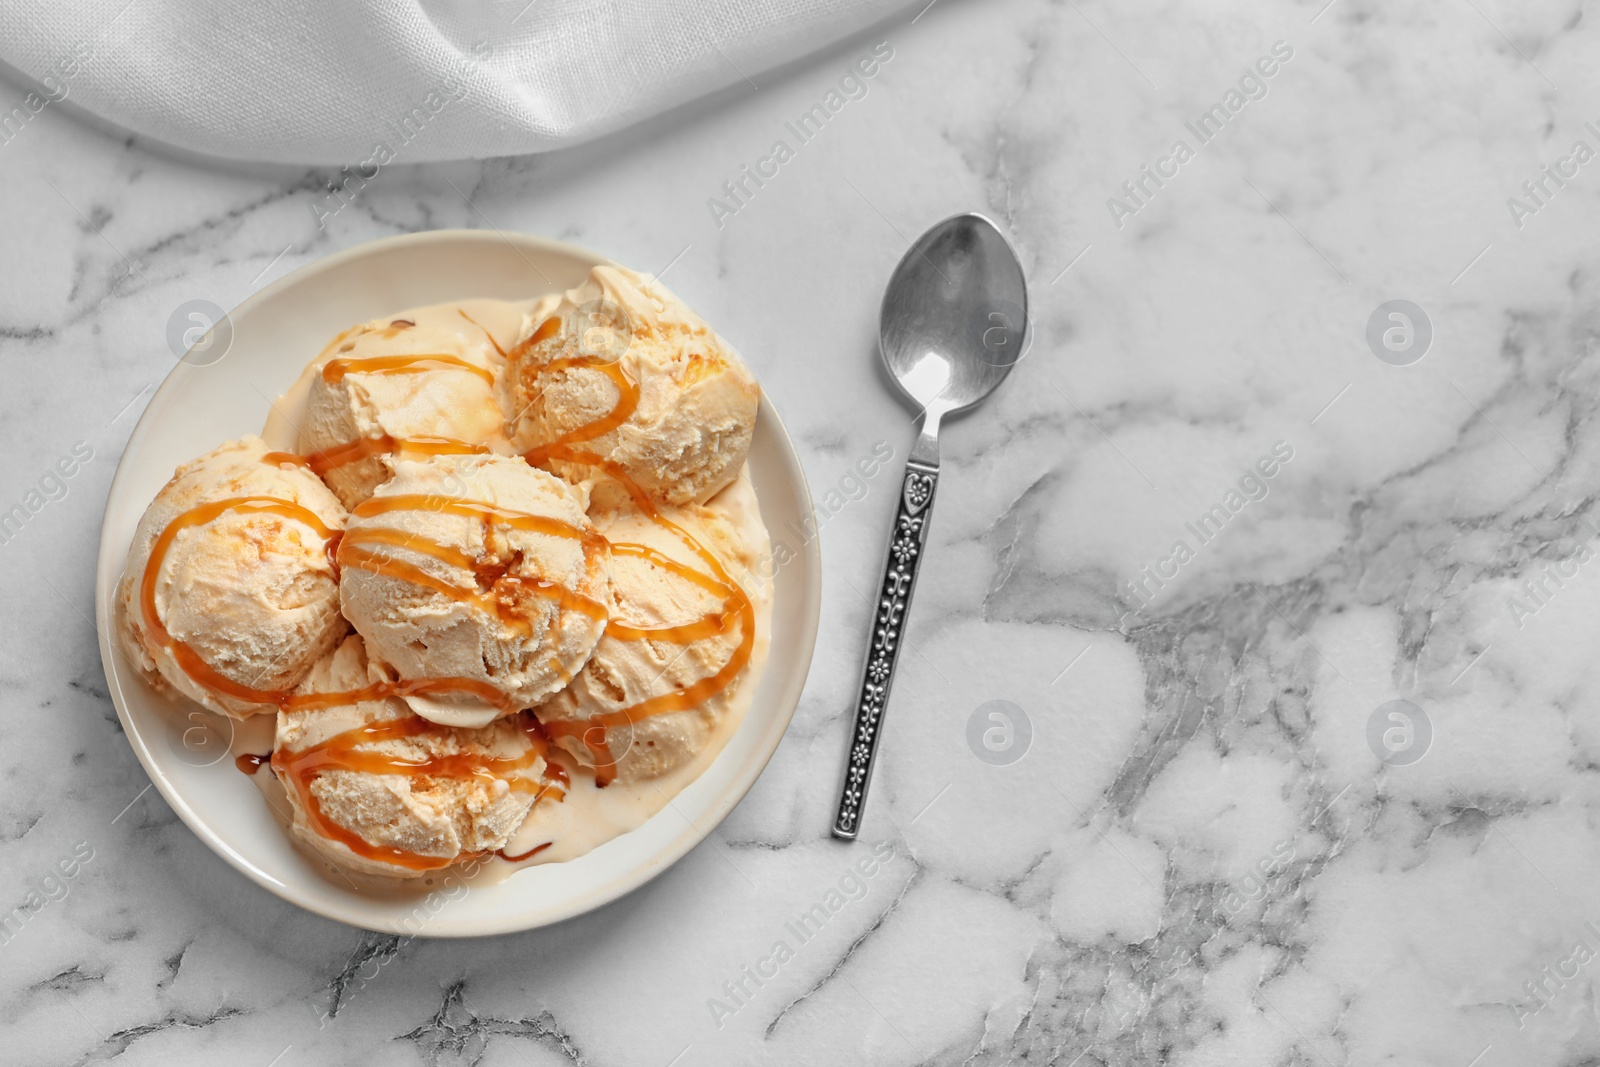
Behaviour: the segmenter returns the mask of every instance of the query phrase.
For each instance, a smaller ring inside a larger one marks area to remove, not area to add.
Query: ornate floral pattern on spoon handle
[[[901,647],[911,599],[924,550],[939,467],[913,460],[907,466],[872,622],[871,638],[857,694],[850,753],[832,831],[835,837],[855,839],[859,829],[881,735],[882,725]]]

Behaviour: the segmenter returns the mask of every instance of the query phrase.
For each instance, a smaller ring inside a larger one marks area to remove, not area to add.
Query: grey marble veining
[[[1600,707],[1598,703],[1600,298],[1595,221],[1600,198],[1600,74],[1592,12],[1574,3],[1154,3],[941,0],[918,16],[759,84],[559,156],[385,168],[334,215],[322,210],[338,173],[182,161],[48,107],[0,146],[0,412],[7,430],[0,510],[23,507],[1,542],[0,695],[8,741],[0,750],[0,1061],[25,1063],[816,1064],[1425,1064],[1447,1067],[1584,1064],[1600,1059],[1594,961],[1600,954]],[[526,230],[582,243],[666,280],[741,348],[798,440],[821,512],[826,605],[813,676],[785,743],[753,792],[707,842],[642,891],[558,928],[483,941],[429,942],[360,932],[301,913],[234,875],[150,791],[108,702],[91,623],[92,569],[104,496],[127,434],[170,362],[168,316],[190,298],[228,305],[316,257],[381,235],[446,226]],[[940,217],[978,208],[1014,238],[1033,285],[1034,347],[982,413],[948,427],[938,509],[862,841],[849,847],[825,838],[885,527],[913,424],[872,363],[880,287],[912,236]],[[881,40],[892,53],[866,88],[802,144],[787,128]],[[1368,319],[1391,299],[1420,306],[1433,335],[1421,360],[1369,345]],[[1032,734],[1014,763],[978,758],[968,721],[996,700]],[[731,203],[724,186],[766,159],[778,172]],[[894,461],[872,478],[853,477],[858,461],[892,449]]]

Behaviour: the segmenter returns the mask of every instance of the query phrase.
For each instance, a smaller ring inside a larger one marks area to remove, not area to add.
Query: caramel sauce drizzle
[[[177,640],[168,632],[157,611],[155,599],[156,580],[169,548],[182,531],[207,524],[230,512],[275,515],[306,524],[322,539],[333,567],[333,553],[338,540],[337,531],[330,527],[313,511],[297,503],[270,497],[236,497],[202,504],[181,514],[171,521],[154,542],[141,580],[140,593],[141,616],[150,637],[169,651],[180,668],[195,682],[222,695],[252,703],[273,704],[289,698],[287,694],[256,689],[228,678],[214,669],[188,644]]]
[[[555,842],[551,840],[538,845],[522,853],[516,854],[508,854],[504,849],[498,850],[495,854],[508,861],[514,863],[526,860],[552,846]]]
[[[495,371],[449,353],[410,353],[358,358],[339,355],[327,358],[336,348],[339,354],[353,349],[352,335],[375,332],[388,339],[415,325],[412,320],[396,318],[385,327],[374,331],[361,327],[344,330],[333,339],[318,358],[326,360],[319,373],[326,384],[338,384],[350,373],[378,375],[413,374],[442,369],[460,370],[475,374],[493,388]],[[263,459],[272,464],[291,464],[306,467],[320,477],[341,466],[382,454],[417,456],[483,453],[490,451],[487,447],[447,438],[422,436],[402,439],[382,434],[303,455],[284,452],[270,452]],[[460,315],[484,332],[488,341],[503,358],[506,353],[490,333],[459,308]]]
[[[582,368],[596,370],[610,378],[618,390],[619,398],[612,411],[599,418],[565,433],[549,444],[532,450],[524,455],[528,462],[537,466],[549,459],[570,458],[557,455],[556,451],[577,443],[595,439],[621,426],[636,411],[640,398],[639,386],[622,365],[622,359],[606,360],[596,356],[559,356],[546,362],[543,368],[554,371]],[[528,338],[515,347],[508,358],[515,358],[560,332],[562,324],[560,317],[552,316],[544,321]]]
[[[732,579],[716,555],[699,543],[688,531],[661,514],[646,492],[616,463],[576,445],[593,440],[622,425],[637,410],[641,388],[623,366],[623,361],[581,356],[565,356],[549,360],[543,366],[551,371],[585,367],[607,375],[618,388],[618,400],[612,411],[524,454],[524,459],[537,467],[553,460],[571,462],[599,468],[627,489],[636,506],[658,525],[675,535],[710,570],[710,575],[680,563],[644,545],[612,542],[612,554],[640,557],[723,598],[722,610],[687,624],[652,628],[629,627],[614,615],[607,624],[606,635],[625,641],[650,640],[683,644],[725,632],[736,618],[741,626],[740,643],[720,670],[691,684],[647,699],[627,707],[574,722],[552,721],[544,725],[551,737],[574,736],[580,738],[594,755],[596,784],[603,787],[615,778],[617,764],[610,745],[609,730],[649,716],[690,709],[723,692],[749,663],[755,643],[754,607],[738,583]],[[561,320],[553,315],[513,350],[513,357],[558,334]]]
[[[555,601],[559,612],[552,625],[559,626],[559,613],[573,610],[600,621],[609,616],[607,605],[551,580],[510,575],[507,568],[415,534],[385,527],[363,527],[347,531],[338,552],[339,565],[395,578],[433,590],[452,599],[467,602],[496,617],[507,626],[526,634],[532,624],[518,603],[522,596],[534,596]],[[558,519],[497,508],[486,503],[433,494],[395,494],[366,500],[351,513],[359,518],[399,511],[425,511],[479,519],[483,525],[486,545],[494,526],[581,541],[586,572],[593,574],[607,546],[602,536]],[[389,553],[374,553],[369,546],[401,547],[474,573],[481,588],[468,588],[451,583]]]
[[[403,774],[417,781],[438,777],[505,781],[512,792],[534,792],[536,802],[548,795],[562,800],[569,782],[563,769],[548,761],[548,743],[536,720],[526,714],[520,724],[531,746],[518,757],[481,756],[460,753],[415,759],[372,751],[369,746],[383,741],[416,737],[438,728],[416,715],[362,726],[341,733],[305,750],[291,752],[280,748],[269,758],[274,771],[295,791],[310,826],[319,835],[343,844],[361,857],[414,870],[435,870],[482,853],[464,854],[452,857],[430,857],[390,846],[375,845],[328,818],[311,790],[311,783],[319,774],[340,770],[381,775]],[[542,781],[515,774],[545,759],[547,777]]]
[[[524,455],[531,464],[538,465],[549,459],[566,458],[555,454],[556,450],[581,442],[595,439],[621,426],[636,411],[640,398],[639,386],[622,365],[621,359],[607,360],[598,357],[581,355],[552,358],[543,364],[544,370],[559,371],[580,368],[596,370],[611,379],[618,391],[619,399],[612,411],[601,417],[567,432],[549,444],[532,450]],[[560,317],[553,316],[544,321],[530,336],[514,348],[508,359],[520,356],[536,345],[550,339],[560,332],[562,324]]]
[[[321,370],[322,380],[328,384],[339,384],[348,373],[379,375],[412,374],[441,369],[462,370],[478,376],[491,386],[495,383],[493,369],[479,366],[458,356],[446,353],[407,353],[363,358],[337,357],[328,360]]]
[[[464,309],[458,308],[458,314],[464,319],[483,332],[490,344],[503,359],[507,356],[506,352],[487,328],[483,326],[470,316]]]
[[[487,447],[449,438],[421,436],[409,438],[395,438],[387,433],[305,454],[276,451],[266,453],[261,459],[271,465],[291,465],[305,467],[320,477],[332,470],[350,463],[378,455],[421,456],[484,454],[491,452]]]

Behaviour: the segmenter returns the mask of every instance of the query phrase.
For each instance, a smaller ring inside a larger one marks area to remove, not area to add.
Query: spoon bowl
[[[946,219],[922,235],[901,259],[885,292],[881,312],[880,353],[890,375],[906,395],[923,410],[941,416],[970,408],[998,387],[1021,358],[1028,334],[1027,287],[1020,263],[1006,238],[988,218],[974,212]]]

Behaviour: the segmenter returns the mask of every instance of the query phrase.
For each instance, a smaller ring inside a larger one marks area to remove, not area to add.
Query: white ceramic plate
[[[519,300],[570,288],[605,259],[571,246],[524,235],[469,231],[436,231],[368,243],[310,264],[257,293],[230,314],[234,338],[224,357],[206,366],[180,361],[157,391],[126,446],[108,497],[97,568],[96,601],[102,659],[114,703],[130,743],[157,788],[188,826],[220,856],[262,887],[314,913],[372,930],[447,937],[487,935],[534,928],[578,915],[616,899],[665,870],[702,840],[744,796],[772,756],[798,703],[812,654],[820,612],[820,554],[814,538],[776,574],[770,658],[745,718],[711,767],[646,824],[574,860],[525,868],[496,884],[474,884],[470,892],[435,892],[430,896],[359,891],[331,877],[293,844],[256,786],[226,758],[196,760],[181,741],[192,705],[180,706],[150,689],[111,646],[112,598],[137,521],[177,465],[262,426],[270,406],[334,334],[352,324],[410,307],[477,297]],[[749,461],[764,520],[775,535],[811,518],[811,500],[793,444],[770,404],[763,400]]]

